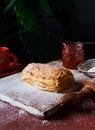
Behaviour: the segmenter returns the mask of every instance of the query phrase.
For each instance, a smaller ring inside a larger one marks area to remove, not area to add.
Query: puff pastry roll
[[[48,91],[56,92],[60,92],[70,88],[74,83],[74,78],[72,73],[68,70],[61,68],[57,66],[48,64],[36,63],[32,63],[28,64],[22,71],[21,76],[22,79],[30,84],[31,84],[31,86],[41,90]]]

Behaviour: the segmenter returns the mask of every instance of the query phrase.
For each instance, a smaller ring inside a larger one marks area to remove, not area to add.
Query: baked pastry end
[[[60,92],[65,90],[68,89],[73,86],[74,82],[74,78],[72,73],[68,70],[61,68],[57,66],[48,64],[36,63],[30,63],[32,64],[28,64],[23,70],[21,74],[21,77],[22,79],[30,84],[31,84],[31,86],[41,90],[48,91],[56,92]]]

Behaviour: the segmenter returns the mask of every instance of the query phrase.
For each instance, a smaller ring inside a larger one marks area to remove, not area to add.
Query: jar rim
[[[83,49],[83,43],[81,42],[64,42],[66,43],[62,43],[64,48],[64,49],[68,50],[77,51]]]

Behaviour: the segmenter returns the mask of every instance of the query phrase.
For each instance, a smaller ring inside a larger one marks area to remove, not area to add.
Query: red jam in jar
[[[84,59],[84,53],[83,44],[80,42],[66,42],[68,43],[63,43],[62,46],[62,62],[64,67],[72,69],[77,69],[78,64],[82,62]]]

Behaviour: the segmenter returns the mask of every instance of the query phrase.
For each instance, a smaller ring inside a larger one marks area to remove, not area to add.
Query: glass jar
[[[77,69],[78,64],[82,62],[84,59],[84,53],[83,44],[80,42],[66,42],[68,43],[63,43],[62,46],[62,62],[64,67],[72,69]]]

